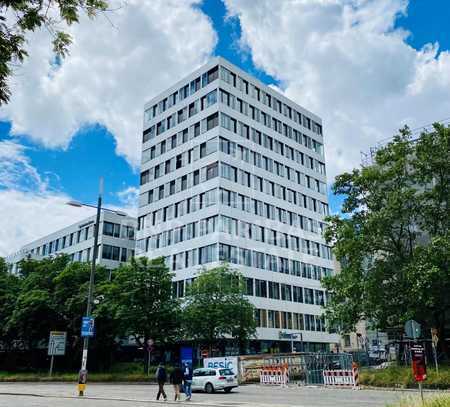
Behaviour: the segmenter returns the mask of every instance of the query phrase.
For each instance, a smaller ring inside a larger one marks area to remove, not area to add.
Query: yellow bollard
[[[84,396],[85,388],[86,390],[87,374],[87,370],[83,370],[82,368],[79,373],[78,387],[79,397]]]

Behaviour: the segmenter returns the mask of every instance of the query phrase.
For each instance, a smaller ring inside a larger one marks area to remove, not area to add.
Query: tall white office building
[[[225,262],[240,270],[246,279],[248,296],[257,309],[257,339],[251,342],[251,351],[258,352],[290,350],[290,343],[282,333],[301,333],[295,343],[296,349],[309,351],[330,350],[330,345],[339,342],[339,336],[327,332],[322,307],[327,299],[319,279],[333,273],[332,255],[322,236],[324,218],[328,213],[324,152],[321,119],[262,83],[222,58],[216,58],[145,104],[137,242],[136,253],[153,258],[163,255],[174,274],[174,291],[180,298],[202,267],[212,267]]]

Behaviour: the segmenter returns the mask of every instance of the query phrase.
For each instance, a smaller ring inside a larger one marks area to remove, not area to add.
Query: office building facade
[[[12,272],[17,272],[21,260],[28,258],[39,260],[45,258],[62,254],[68,255],[74,261],[88,262],[92,260],[94,244],[94,235],[95,215],[94,215],[34,241],[24,246],[18,251],[4,258]],[[102,265],[111,270],[133,257],[135,253],[136,218],[112,212],[102,211],[100,221],[98,248],[98,264]]]
[[[145,105],[136,254],[152,258],[163,255],[174,274],[174,293],[181,298],[203,266],[209,268],[226,261],[245,276],[248,297],[257,309],[257,340],[252,342],[253,351],[290,350],[290,344],[283,333],[300,333],[295,344],[297,350],[326,350],[339,341],[339,336],[327,332],[322,308],[326,301],[326,294],[320,283],[320,277],[334,273],[332,255],[322,236],[328,208],[321,119],[221,58],[216,58],[150,101]]]

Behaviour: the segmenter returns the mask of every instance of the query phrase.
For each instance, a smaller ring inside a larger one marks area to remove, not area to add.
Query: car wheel
[[[205,392],[209,394],[214,393],[214,388],[212,384],[211,383],[207,383],[205,386]]]
[[[232,389],[231,387],[226,387],[228,388],[224,388],[224,392],[226,393],[230,393]]]

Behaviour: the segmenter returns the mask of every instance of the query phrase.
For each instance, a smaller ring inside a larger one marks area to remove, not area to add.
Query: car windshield
[[[231,371],[233,370],[227,369],[221,369],[219,372],[221,376],[233,375],[235,374]]]

